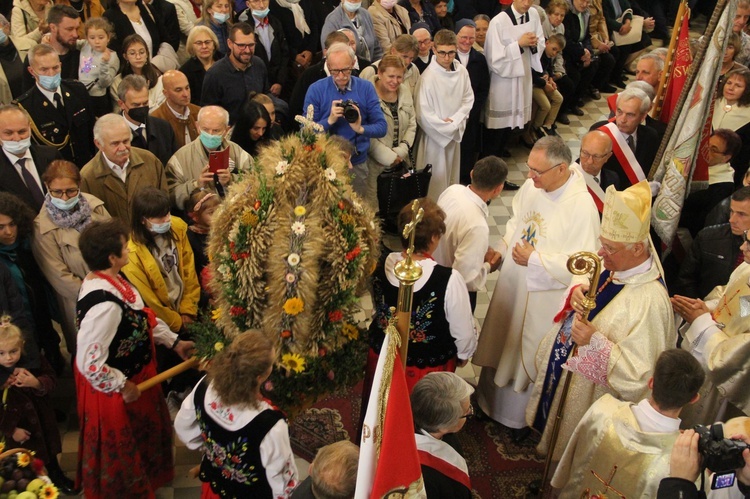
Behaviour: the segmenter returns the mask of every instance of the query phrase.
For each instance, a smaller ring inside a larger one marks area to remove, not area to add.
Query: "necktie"
[[[634,139],[632,135],[630,135],[627,139],[626,141],[631,150],[635,153],[635,143]]]
[[[64,108],[60,94],[54,92],[53,96],[55,105],[56,108],[62,112],[64,112]]]
[[[25,166],[26,160],[28,158],[22,158],[17,161],[17,165],[20,167],[23,180],[36,204],[40,206],[44,203],[45,196],[31,173]]]
[[[520,15],[518,20],[520,25],[525,23],[525,20],[524,15]]]
[[[132,145],[139,148],[143,149],[147,149],[147,142],[145,138],[145,133],[144,135],[145,129],[142,127],[135,129],[133,133]]]

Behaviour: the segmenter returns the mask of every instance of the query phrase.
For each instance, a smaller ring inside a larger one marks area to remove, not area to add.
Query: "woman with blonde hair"
[[[375,0],[368,9],[371,16],[375,33],[382,49],[383,53],[388,53],[392,44],[398,36],[409,33],[411,26],[408,10],[398,4],[396,0]]]
[[[11,35],[16,38],[26,38],[37,43],[41,42],[43,32],[43,28],[47,26],[46,20],[48,12],[54,4],[51,0],[14,0],[11,15]]]
[[[177,436],[192,450],[201,448],[203,455],[199,477],[203,483],[202,498],[218,498],[221,490],[222,497],[289,498],[298,481],[298,475],[289,439],[288,426],[282,413],[271,406],[262,396],[261,387],[271,374],[275,358],[275,350],[270,340],[257,330],[250,330],[238,336],[212,360],[207,376],[202,379],[183,403],[175,419],[174,425]]]
[[[191,92],[191,104],[200,105],[203,81],[206,73],[222,56],[218,49],[219,43],[216,34],[207,26],[198,25],[191,30],[186,42],[186,49],[191,58],[179,69],[187,77]]]
[[[216,48],[222,55],[226,55],[228,52],[227,40],[229,36],[228,32],[232,22],[232,8],[229,0],[205,0],[203,4],[202,15],[196,26],[206,26],[212,31],[218,40],[218,44]]]

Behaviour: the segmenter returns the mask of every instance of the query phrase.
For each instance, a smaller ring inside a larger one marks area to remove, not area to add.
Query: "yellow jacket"
[[[200,294],[200,287],[195,270],[193,252],[187,238],[187,225],[183,220],[173,216],[171,226],[172,232],[179,255],[178,269],[183,282],[184,288],[179,310],[174,310],[171,306],[168,295],[168,289],[157,262],[146,245],[134,242],[132,239],[127,243],[130,251],[129,263],[123,267],[123,271],[132,284],[137,288],[147,306],[153,310],[158,318],[162,319],[174,332],[178,332],[182,326],[181,314],[196,316]]]

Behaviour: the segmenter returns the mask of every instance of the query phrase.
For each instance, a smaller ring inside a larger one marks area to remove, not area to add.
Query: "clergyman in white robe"
[[[541,55],[545,49],[545,40],[542,25],[537,10],[531,7],[525,14],[520,14],[515,8],[515,2],[511,7],[495,16],[490,22],[485,42],[484,51],[490,73],[490,89],[485,111],[485,126],[490,129],[521,128],[531,119],[532,93],[532,81],[531,68],[542,73]],[[537,37],[536,54],[528,47],[520,47],[518,41],[525,32],[534,32]],[[518,18],[524,19],[522,24]]]
[[[416,88],[415,106],[418,124],[420,128],[418,135],[416,164],[420,169],[428,164],[432,164],[432,176],[427,196],[435,201],[447,187],[459,182],[460,166],[460,144],[466,127],[466,123],[474,101],[474,96],[468,73],[464,66],[456,61],[452,63],[453,70],[449,71],[440,66],[434,56],[432,61],[422,74]]]
[[[554,324],[554,316],[560,308],[564,294],[573,276],[567,269],[567,261],[570,255],[579,251],[596,252],[599,245],[599,214],[582,176],[578,170],[571,168],[569,178],[562,186],[550,192],[535,187],[532,179],[526,180],[512,201],[512,217],[508,222],[499,250],[503,256],[502,265],[472,363],[483,367],[476,393],[478,402],[482,410],[493,419],[511,428],[525,428],[525,409],[530,398],[536,374],[535,356],[541,340]],[[511,257],[512,248],[521,241],[535,248],[526,266],[519,265]]]

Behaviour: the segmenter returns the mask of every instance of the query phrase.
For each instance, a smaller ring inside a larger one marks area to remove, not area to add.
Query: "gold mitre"
[[[619,242],[629,244],[645,240],[649,236],[651,204],[651,191],[647,181],[643,180],[623,191],[618,191],[612,186],[608,187],[605,194],[604,206],[600,234],[604,238],[614,242]]]

